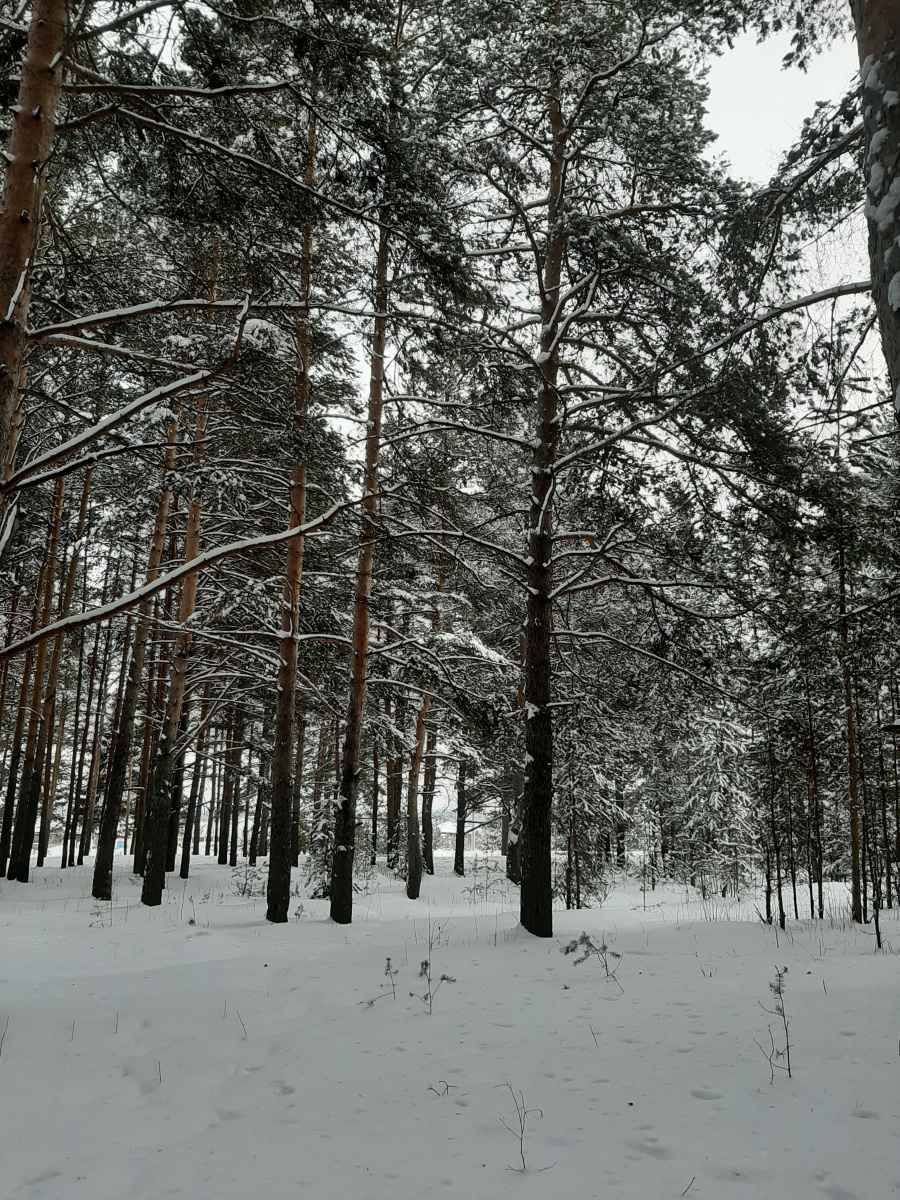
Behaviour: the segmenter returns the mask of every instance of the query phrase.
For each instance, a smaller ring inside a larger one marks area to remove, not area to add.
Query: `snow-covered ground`
[[[835,916],[821,923],[791,923],[787,936],[757,921],[752,905],[700,904],[669,888],[643,897],[636,883],[613,893],[602,909],[556,914],[556,939],[537,941],[518,928],[515,894],[494,860],[469,861],[470,877],[457,881],[444,857],[415,904],[387,874],[377,873],[351,927],[331,925],[324,905],[298,896],[289,925],[269,927],[261,898],[240,896],[231,872],[201,859],[186,886],[176,879],[161,909],[142,909],[137,887],[121,861],[113,906],[90,899],[90,867],[60,872],[52,862],[29,886],[2,883],[0,927],[0,1195],[6,1200],[159,1200],[163,1197],[221,1200],[284,1196],[387,1198],[673,1200],[878,1200],[900,1194],[900,926],[884,919],[885,953],[876,954],[872,932],[850,927],[834,894]],[[773,1085],[761,1045],[782,1044],[769,987],[777,967],[787,967],[785,1002],[790,1022],[793,1079],[778,1069]],[[595,955],[579,965],[560,946],[585,931],[623,957],[607,957],[614,981]],[[431,922],[433,979],[448,974],[427,1012],[419,966],[427,956]],[[521,1161],[516,1101],[527,1110]],[[396,968],[394,999],[386,958]]]

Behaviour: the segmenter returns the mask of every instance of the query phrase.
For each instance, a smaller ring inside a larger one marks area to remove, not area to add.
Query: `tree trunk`
[[[547,98],[551,138],[548,150],[550,169],[547,219],[549,234],[542,266],[541,295],[541,331],[535,437],[531,471],[525,637],[525,776],[522,811],[520,918],[524,929],[538,937],[552,937],[551,817],[553,793],[553,758],[551,646],[553,566],[552,525],[555,457],[558,433],[556,384],[559,366],[560,281],[566,246],[566,221],[563,211],[567,135],[560,105],[560,86],[556,68],[551,68]]]
[[[339,802],[336,813],[334,854],[332,867],[330,916],[336,923],[347,924],[352,918],[354,843],[360,768],[360,749],[366,688],[370,619],[369,607],[376,531],[378,471],[384,380],[384,361],[387,327],[389,240],[389,210],[382,206],[375,274],[375,317],[372,344],[363,490],[363,505],[351,640],[350,687],[341,768]]]
[[[124,788],[130,762],[134,727],[146,650],[151,630],[152,597],[140,601],[125,688],[115,735],[115,745],[110,759],[93,876],[92,894],[95,899],[111,900],[113,856]],[[145,582],[152,583],[158,576],[164,548],[171,494],[164,481],[157,505]],[[177,415],[169,424],[165,460],[166,478],[174,467],[178,422]]]
[[[437,760],[436,755],[437,733],[433,721],[429,723],[425,756],[422,802],[423,857],[425,874],[434,875],[433,848],[434,844],[433,825],[433,805],[436,783]]]
[[[42,711],[41,697],[47,642],[43,641],[38,645],[35,661],[31,706],[22,777],[13,833],[11,853],[7,877],[28,883],[40,793],[41,772],[39,767],[35,787],[35,758],[41,719],[49,714]],[[43,604],[40,625],[47,626],[50,618],[57,552],[62,513],[64,480],[61,476],[57,481],[48,532]]]
[[[467,760],[464,756],[459,759],[456,795],[457,802],[456,806],[457,812],[455,838],[454,873],[461,878],[465,876],[465,843],[467,808],[466,777],[467,771]]]
[[[183,838],[180,878],[185,879],[189,877],[192,837],[194,840],[194,854],[199,853],[199,817],[202,806],[202,798],[207,766],[205,750],[207,727],[207,713],[211,684],[207,682],[204,689],[200,712],[200,727],[197,737],[188,805]]]
[[[839,626],[844,692],[845,714],[847,735],[848,772],[850,803],[851,877],[851,900],[852,920],[862,924],[861,866],[858,793],[857,786],[857,764],[854,721],[848,624],[846,612],[846,574],[843,541],[839,549]]]
[[[415,743],[410,765],[407,794],[407,897],[412,900],[419,899],[423,869],[423,854],[418,812],[419,777],[425,741],[426,720],[431,697],[426,695],[417,715],[415,734]]]
[[[147,859],[141,898],[144,905],[154,906],[160,905],[166,877],[169,816],[177,740],[181,719],[193,633],[191,624],[196,608],[198,577],[195,572],[183,579],[178,615],[178,630],[174,641],[165,709],[145,816],[146,828]],[[199,555],[202,495],[199,479],[192,483],[184,534],[184,562],[188,563]],[[196,472],[204,458],[211,394],[202,391],[197,397],[194,426],[193,465]],[[212,303],[216,297],[218,272],[219,240],[214,235],[211,246],[207,298]]]
[[[866,215],[868,223],[872,289],[879,321],[883,351],[888,370],[896,412],[900,418],[900,256],[897,195],[900,184],[900,123],[896,98],[900,91],[900,6],[888,0],[851,0],[861,72],[867,175]]]
[[[524,783],[524,777],[521,768],[517,767],[513,773],[513,808],[511,816],[511,823],[507,849],[506,875],[510,882],[518,885],[521,879],[520,864],[521,840],[521,799]]]
[[[229,768],[232,776],[231,825],[231,835],[229,855],[229,865],[233,868],[237,866],[237,851],[239,816],[241,812],[242,790],[241,764],[243,745],[243,710],[236,707],[234,716],[233,739],[230,755]]]
[[[173,770],[167,833],[166,872],[170,873],[175,870],[176,864],[183,798],[186,748],[185,745],[177,756]],[[188,710],[184,707],[179,726],[179,741],[183,744],[187,733],[188,721]]]
[[[33,0],[25,58],[21,70],[18,98],[14,108],[0,214],[0,448],[5,456],[9,441],[11,418],[16,407],[19,381],[24,362],[31,278],[37,247],[46,165],[54,129],[54,122],[62,72],[61,61],[65,46],[70,5],[69,0]]]
[[[300,814],[302,795],[302,782],[304,766],[306,723],[306,711],[303,707],[297,724],[296,749],[293,776],[291,834],[292,864],[295,868],[299,866],[300,841]]]
[[[267,884],[267,921],[284,924],[288,919],[294,846],[292,835],[293,791],[292,750],[297,672],[299,603],[305,537],[298,533],[288,541],[282,604],[282,632],[277,680],[273,749],[271,763],[271,843]],[[310,298],[313,246],[314,216],[311,204],[306,210],[301,239],[300,293],[302,305],[297,330],[297,366],[294,415],[295,448],[289,497],[289,528],[300,528],[305,521],[307,496],[307,448],[310,383],[309,370]],[[308,111],[305,183],[311,190],[315,184],[316,115],[313,106]],[[314,68],[311,91],[314,97],[316,90],[316,72]]]

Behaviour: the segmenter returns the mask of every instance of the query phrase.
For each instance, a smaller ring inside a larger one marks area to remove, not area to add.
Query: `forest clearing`
[[[115,904],[92,900],[89,867],[61,873],[51,862],[27,892],[5,890],[0,900],[0,928],[6,946],[0,1012],[10,1014],[0,1062],[4,1109],[1,1133],[4,1196],[12,1200],[150,1199],[162,1195],[239,1200],[249,1194],[351,1195],[362,1200],[459,1195],[487,1200],[568,1194],[629,1200],[694,1195],[700,1200],[789,1196],[794,1200],[871,1200],[900,1194],[896,916],[883,924],[890,952],[876,955],[872,931],[850,923],[845,889],[830,890],[825,920],[790,922],[786,932],[758,922],[751,899],[706,901],[671,886],[643,894],[639,878],[620,878],[601,908],[558,913],[556,938],[539,940],[520,929],[516,897],[496,856],[468,857],[466,878],[453,875],[451,857],[438,856],[421,904],[408,901],[402,883],[380,868],[357,899],[359,918],[346,930],[327,920],[327,902],[294,897],[291,922],[274,930],[264,920],[265,898],[240,895],[247,872],[225,874],[202,862],[191,881],[174,885],[156,910],[140,905],[139,886],[118,858]],[[784,997],[791,1048],[791,1077],[778,1067],[770,1083],[768,1027],[782,1049],[784,1034],[771,1010],[776,966],[787,969]],[[561,953],[585,932],[607,950],[608,978],[600,957]],[[420,964],[428,959],[437,985],[429,1014]],[[516,1100],[528,1111],[521,1158]]]

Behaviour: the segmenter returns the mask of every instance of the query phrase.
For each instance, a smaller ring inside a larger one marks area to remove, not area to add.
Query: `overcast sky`
[[[795,68],[782,70],[781,61],[789,46],[789,37],[771,38],[758,46],[753,36],[744,36],[736,43],[735,48],[713,63],[709,79],[711,91],[708,107],[708,125],[720,136],[712,152],[727,154],[737,175],[758,182],[768,181],[781,154],[791,145],[800,129],[804,118],[812,113],[817,100],[836,100],[850,87],[859,70],[855,47],[851,42],[835,46],[812,61],[806,74]]]

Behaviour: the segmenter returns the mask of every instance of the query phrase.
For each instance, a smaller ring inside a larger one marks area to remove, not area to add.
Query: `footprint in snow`
[[[722,1098],[722,1094],[705,1088],[699,1088],[691,1090],[691,1095],[695,1098],[703,1100],[716,1100]]]

